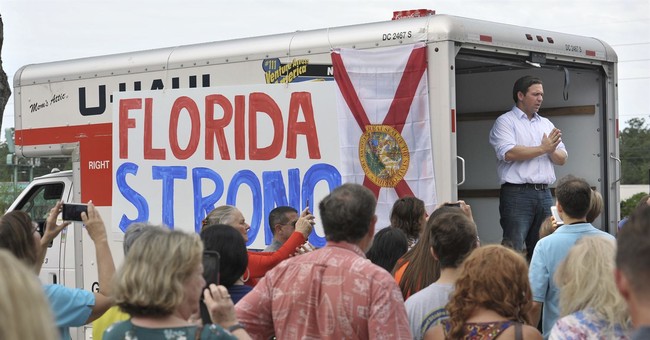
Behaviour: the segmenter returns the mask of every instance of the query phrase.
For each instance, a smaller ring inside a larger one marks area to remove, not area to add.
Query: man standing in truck
[[[531,76],[523,76],[516,81],[513,88],[513,98],[515,105],[511,110],[498,117],[490,131],[489,140],[495,150],[497,159],[497,171],[501,186],[499,207],[500,215],[500,223],[503,230],[503,244],[522,252],[526,251],[529,261],[539,237],[539,229],[542,222],[550,213],[550,207],[554,204],[549,187],[555,180],[554,165],[565,165],[568,154],[561,138],[561,132],[546,118],[537,114],[543,100],[543,87],[541,79]]]

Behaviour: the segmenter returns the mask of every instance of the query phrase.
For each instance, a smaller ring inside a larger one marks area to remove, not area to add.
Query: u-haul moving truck
[[[498,210],[498,183],[494,151],[488,143],[488,133],[496,117],[513,106],[511,94],[514,81],[525,74],[542,78],[545,92],[541,113],[561,129],[570,155],[566,165],[555,169],[558,178],[570,173],[586,178],[603,196],[606,208],[596,225],[613,233],[619,214],[619,181],[617,95],[617,56],[609,45],[598,39],[444,15],[426,17],[324,29],[103,56],[25,66],[15,75],[15,142],[18,154],[25,157],[72,156],[74,170],[45,176],[32,182],[10,208],[26,210],[36,220],[42,219],[55,200],[62,198],[69,202],[95,202],[110,230],[113,254],[120,263],[122,231],[130,221],[145,219],[188,230],[196,230],[207,209],[226,203],[239,205],[252,227],[250,247],[261,249],[270,238],[264,230],[266,213],[283,200],[301,210],[310,197],[312,209],[337,183],[339,161],[335,104],[337,88],[333,81],[331,50],[340,48],[371,49],[424,42],[427,50],[428,100],[434,164],[436,201],[463,199],[471,205],[483,243],[498,243],[501,239]],[[92,243],[77,224],[53,243],[43,267],[42,279],[94,290],[96,273]],[[207,97],[220,105],[216,117],[232,116],[213,130],[193,121],[205,122]],[[267,118],[252,119],[257,109],[275,107],[285,123],[280,130]],[[309,240],[322,243],[322,228],[318,225]],[[312,132],[301,131],[294,123],[311,123]],[[294,93],[310,93],[309,104]],[[314,110],[311,120],[304,118],[307,107]],[[186,98],[181,109],[173,107],[180,98]],[[198,105],[194,113],[187,107]],[[292,110],[301,112],[298,119]]]

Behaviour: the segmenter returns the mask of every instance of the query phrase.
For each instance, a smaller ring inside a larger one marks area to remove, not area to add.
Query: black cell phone
[[[308,197],[306,200],[306,207],[309,212],[310,210],[310,201]]]
[[[73,203],[68,204],[64,203],[62,210],[62,219],[65,221],[82,221],[81,217],[81,213],[84,212],[87,214],[87,210],[88,208],[86,204],[71,204]]]
[[[457,203],[445,203],[444,206],[455,207],[460,207],[460,202],[455,202]]]
[[[203,253],[203,263],[204,271],[203,275],[206,282],[206,288],[211,284],[219,285],[220,259],[220,254],[216,251],[205,250]]]
[[[209,287],[210,284],[219,284],[220,258],[218,251],[204,250],[203,255],[203,264],[204,270],[203,275],[206,282],[206,286],[204,289]],[[212,322],[210,315],[204,301],[204,297],[203,292],[201,292],[200,299],[200,312],[202,321],[204,325],[211,324]]]

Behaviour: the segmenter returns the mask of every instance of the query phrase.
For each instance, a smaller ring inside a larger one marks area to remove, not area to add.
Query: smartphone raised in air
[[[559,225],[563,225],[564,223],[560,216],[556,206],[551,206],[551,212],[555,220],[555,222],[559,227]]]
[[[82,204],[64,203],[62,207],[62,219],[65,221],[82,221],[81,217],[81,213],[84,212],[87,214],[87,210],[88,206],[86,204]]]

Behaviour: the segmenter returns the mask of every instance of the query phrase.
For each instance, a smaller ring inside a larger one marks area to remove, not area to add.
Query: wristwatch
[[[235,324],[227,328],[227,330],[231,333],[239,329],[244,329],[244,326],[242,324],[238,323]]]

